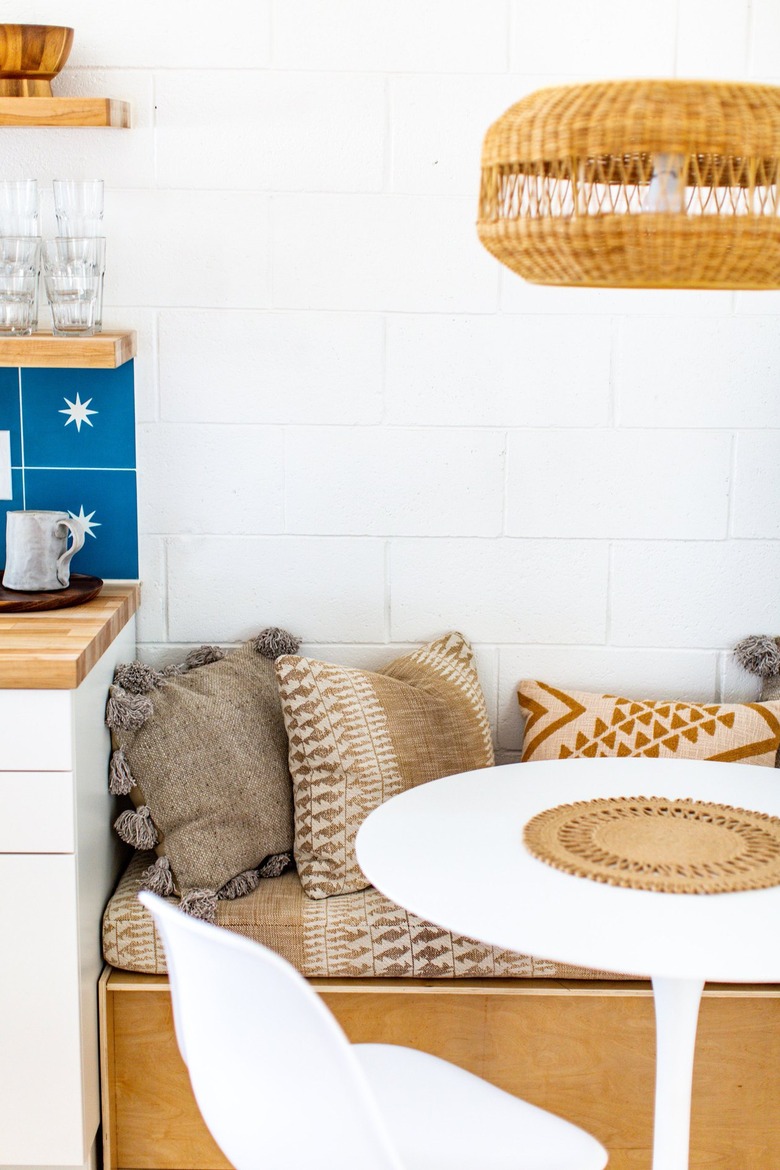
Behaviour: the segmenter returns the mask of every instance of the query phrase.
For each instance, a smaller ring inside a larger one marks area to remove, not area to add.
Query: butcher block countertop
[[[48,611],[0,615],[0,689],[76,689],[136,611],[140,600],[140,586],[135,583],[104,586],[97,598],[80,606]]]

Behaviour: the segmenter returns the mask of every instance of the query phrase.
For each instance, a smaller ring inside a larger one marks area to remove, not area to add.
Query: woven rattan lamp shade
[[[583,84],[539,90],[511,107],[488,129],[483,146],[478,232],[483,245],[504,264],[529,281],[543,284],[624,287],[763,289],[780,287],[780,86],[673,80],[643,80]]]

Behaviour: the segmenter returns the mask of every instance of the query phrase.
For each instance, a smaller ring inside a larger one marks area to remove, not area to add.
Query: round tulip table
[[[417,915],[451,931],[502,948],[577,965],[652,978],[657,1040],[653,1170],[684,1170],[688,1167],[692,1073],[699,1004],[704,981],[744,983],[780,982],[780,885],[729,893],[675,893],[622,887],[563,871],[532,855],[522,839],[527,822],[545,810],[565,804],[611,798],[659,797],[672,803],[684,800],[715,803],[780,817],[780,778],[774,769],[729,763],[633,758],[565,760],[509,765],[446,777],[400,794],[371,813],[357,835],[357,857],[365,876],[386,896]]]

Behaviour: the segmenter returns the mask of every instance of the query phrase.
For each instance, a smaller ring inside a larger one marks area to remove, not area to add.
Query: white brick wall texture
[[[55,89],[62,94],[107,94],[132,101],[133,130],[6,131],[2,142],[6,176],[106,178],[107,325],[138,329],[137,394],[143,595],[138,634],[143,655],[163,663],[200,641],[235,642],[268,624],[288,625],[310,653],[372,667],[452,627],[473,640],[502,759],[520,746],[515,684],[529,674],[568,686],[659,697],[755,698],[756,687],[729,656],[733,641],[751,632],[780,632],[780,294],[553,289],[529,285],[502,268],[479,246],[474,229],[481,138],[489,122],[528,91],[566,81],[649,75],[780,80],[780,19],[776,0],[659,0],[641,21],[626,0],[396,0],[224,0],[218,11],[200,0],[144,0],[111,9],[94,0],[27,0],[23,19],[74,24],[75,50]],[[18,4],[0,0],[0,20],[19,20]],[[49,194],[45,194],[44,231],[54,228]]]

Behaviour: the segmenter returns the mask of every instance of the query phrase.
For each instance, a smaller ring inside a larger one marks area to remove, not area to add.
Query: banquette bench
[[[220,924],[250,935],[280,951],[310,978],[353,1041],[403,1043],[438,1054],[586,1127],[609,1147],[611,1170],[643,1170],[650,1167],[654,1071],[653,1001],[650,984],[501,952],[450,935],[408,914],[371,889],[318,902],[304,897],[295,873],[286,873],[236,901],[220,903]],[[104,918],[104,950],[108,963],[99,984],[104,1170],[221,1170],[226,1164],[200,1118],[175,1041],[164,957],[150,921],[135,897],[148,856],[135,855]],[[780,1117],[776,1108],[780,1087],[780,986],[712,986],[706,989],[701,1010],[695,1073],[691,1166],[697,1170],[772,1170],[780,1164]],[[289,1060],[304,1060],[306,1054],[290,1051]]]

